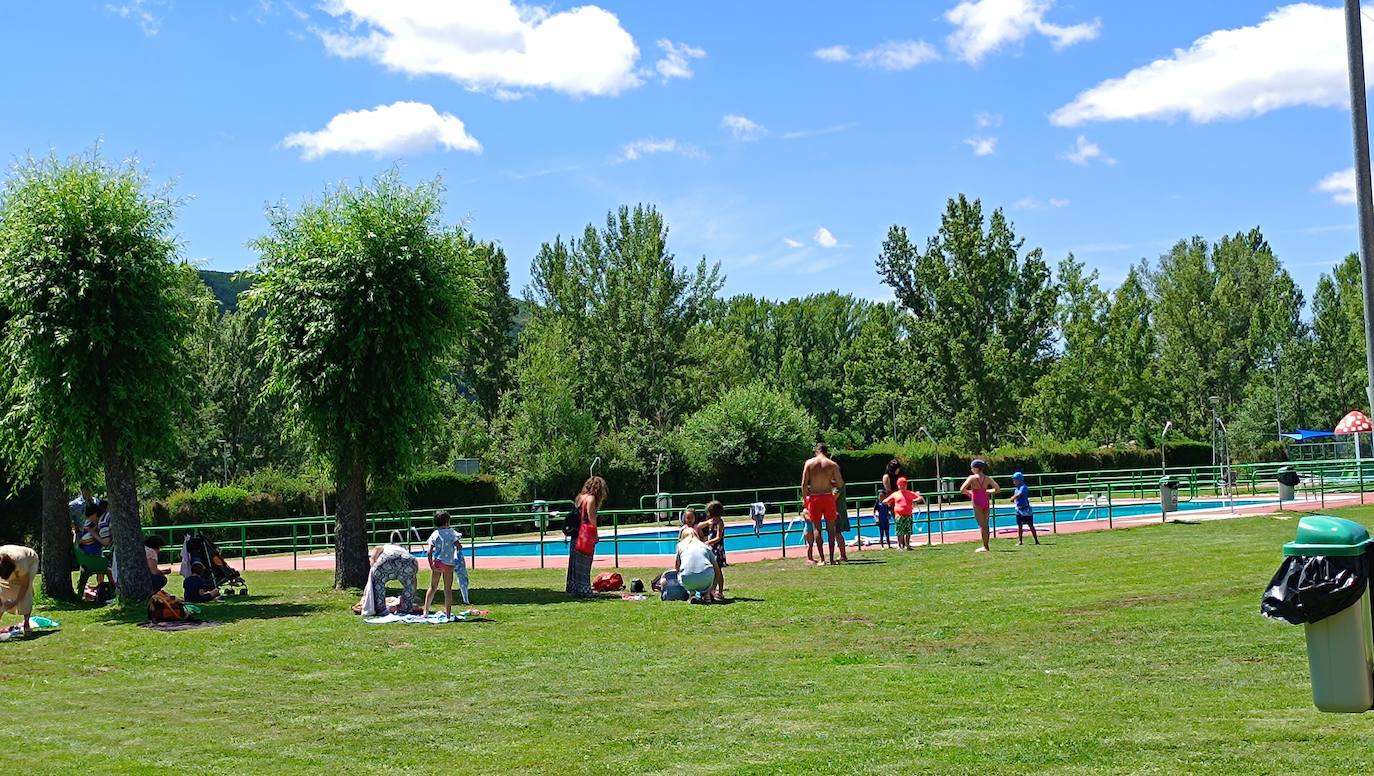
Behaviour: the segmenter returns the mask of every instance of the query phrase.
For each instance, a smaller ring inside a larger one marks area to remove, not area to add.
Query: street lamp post
[[[1160,440],[1161,464],[1161,477],[1167,477],[1167,473],[1165,445],[1165,439],[1172,426],[1172,421],[1167,421],[1163,428]]]
[[[1367,397],[1374,408],[1374,268],[1371,264],[1374,260],[1374,197],[1371,193],[1369,137],[1362,36],[1361,8],[1359,0],[1345,0],[1344,6],[1354,148],[1354,172],[1358,213],[1366,352],[1367,382]]]

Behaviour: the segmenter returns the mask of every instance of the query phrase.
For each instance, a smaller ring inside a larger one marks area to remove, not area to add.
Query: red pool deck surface
[[[259,557],[247,559],[245,571],[332,570],[334,566],[333,554],[312,554],[308,555]],[[1058,523],[1055,533],[1064,534],[1132,527],[1161,523],[1161,515],[1155,514],[1114,518],[1110,521],[1105,518]],[[1237,506],[1233,510],[1227,507],[1172,513],[1169,520],[1187,522],[1279,513],[1278,503]],[[612,552],[597,552],[594,567],[611,568],[659,568],[672,563],[672,555],[620,555],[618,567]],[[805,546],[789,545],[784,553],[783,547],[752,550],[727,550],[730,564],[782,558],[805,559]],[[476,569],[538,569],[542,560],[537,556],[479,556],[475,563],[468,557],[469,566]],[[978,530],[936,532],[929,537],[931,545],[978,542]],[[1360,503],[1360,494],[1327,494],[1324,509]],[[553,544],[544,559],[544,568],[562,568],[565,564],[565,554],[559,544]],[[1323,508],[1319,500],[1284,501],[1284,512],[1305,512]],[[1015,537],[1016,525],[999,525],[993,542],[1003,542]],[[846,548],[851,556],[877,551],[887,551],[871,545],[860,548],[852,542]],[[1050,522],[1037,521],[1037,528],[1042,535],[1052,535]],[[926,546],[925,535],[913,535],[913,548]],[[230,557],[230,564],[243,569],[244,560]],[[729,525],[752,525],[747,521],[732,521]],[[610,547],[610,543],[603,540],[598,549]],[[642,530],[662,530],[650,526]]]

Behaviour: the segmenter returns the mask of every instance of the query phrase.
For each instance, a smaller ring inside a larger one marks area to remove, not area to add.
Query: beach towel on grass
[[[60,630],[60,622],[39,616],[32,616],[29,622],[34,633]],[[24,637],[21,624],[15,624],[0,630],[0,642],[23,639]]]
[[[488,613],[486,610],[466,610],[452,615],[446,615],[442,612],[429,614],[425,616],[409,614],[405,615],[391,614],[380,617],[368,618],[363,621],[369,624],[390,624],[394,623],[413,624],[446,624],[452,622],[469,622],[485,620]]]

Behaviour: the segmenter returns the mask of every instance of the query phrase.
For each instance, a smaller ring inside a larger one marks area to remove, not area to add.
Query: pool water
[[[804,522],[798,517],[789,517],[784,523],[774,520],[763,522],[762,535],[756,536],[752,524],[726,526],[726,552],[778,548],[785,542],[788,547],[804,547]],[[675,552],[678,529],[645,530],[632,527],[623,530],[618,539],[619,553],[627,555],[671,555]],[[464,548],[470,558],[474,547],[478,557],[540,556],[541,542],[537,539],[517,541],[479,541]],[[1056,520],[1061,523],[1107,518],[1107,506],[1061,506],[1057,509]],[[969,507],[946,507],[943,511],[945,531],[975,530],[978,526]],[[1111,512],[1113,519],[1159,514],[1158,502],[1113,505]],[[862,538],[877,540],[879,532],[872,513],[866,510],[858,515]],[[1231,503],[1224,500],[1195,501],[1179,503],[1179,512],[1225,508]],[[567,541],[559,534],[542,541],[545,556],[565,555],[568,550]],[[1001,529],[1015,526],[1014,509],[1009,505],[995,508],[995,525]],[[597,555],[614,553],[613,534],[603,526],[597,548]],[[1039,529],[1048,530],[1051,521],[1049,505],[1036,505],[1036,524]],[[912,535],[924,543],[927,530],[926,513],[918,510]],[[929,531],[936,542],[941,531],[940,512],[931,507]],[[1235,499],[1236,507],[1275,502],[1271,499]],[[851,530],[844,535],[849,541],[854,538],[855,514],[850,513]],[[780,526],[785,534],[778,534]]]

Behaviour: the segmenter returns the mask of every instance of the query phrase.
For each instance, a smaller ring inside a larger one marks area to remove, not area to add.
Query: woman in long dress
[[[591,584],[591,572],[597,538],[597,523],[598,511],[608,495],[608,488],[604,479],[599,476],[592,476],[585,483],[575,501],[574,508],[579,511],[580,517],[578,532],[571,540],[566,587],[566,592],[575,597],[588,597],[594,594]]]

